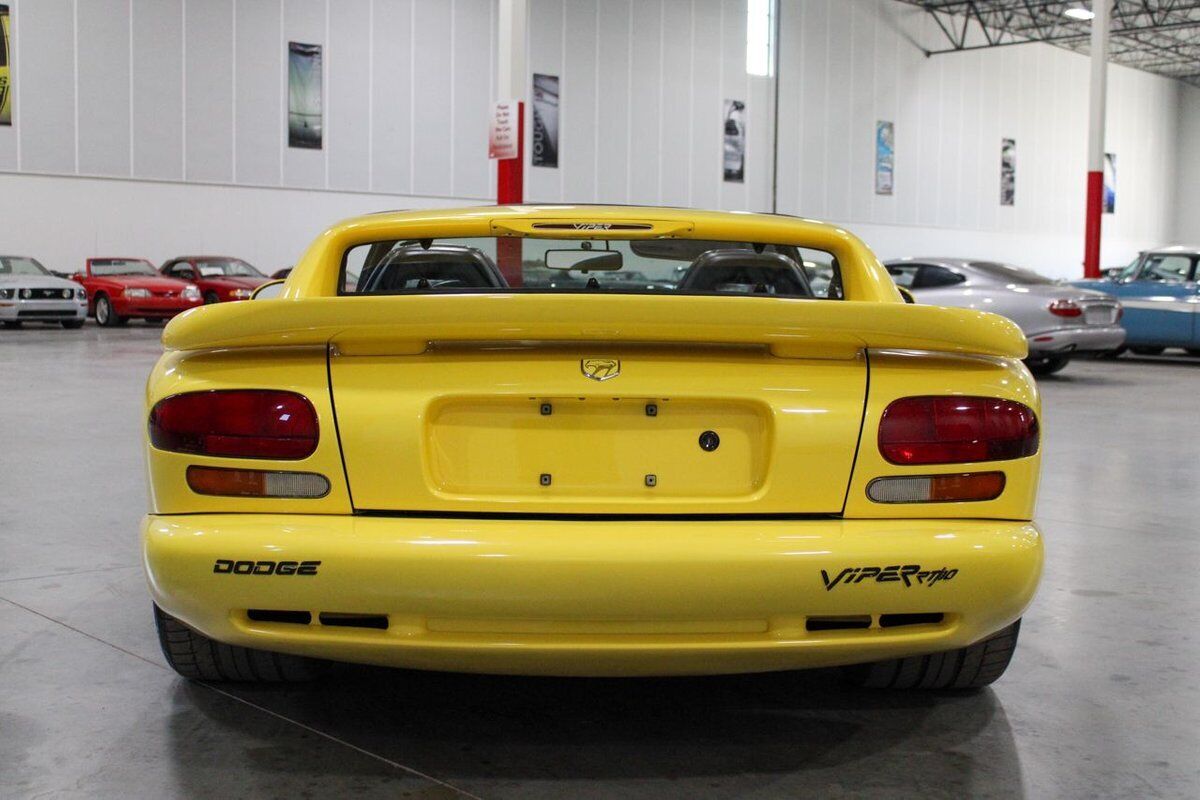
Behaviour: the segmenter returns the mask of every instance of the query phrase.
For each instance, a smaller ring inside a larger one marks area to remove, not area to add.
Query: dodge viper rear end
[[[843,229],[784,217],[645,208],[515,207],[372,215],[342,223],[323,234],[289,277],[281,299],[205,307],[171,322],[146,395],[151,511],[143,526],[144,556],[165,656],[182,675],[203,679],[305,678],[327,660],[458,671],[568,675],[645,675],[747,672],[839,665],[864,685],[943,688],[985,685],[1004,672],[1041,571],[1042,541],[1031,519],[1039,468],[1039,398],[1022,359],[1026,341],[1014,324],[984,312],[906,305],[869,249]],[[834,265],[830,286],[814,291],[802,266],[806,259]]]

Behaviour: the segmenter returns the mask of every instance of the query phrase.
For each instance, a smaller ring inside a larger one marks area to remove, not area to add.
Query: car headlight
[[[246,289],[235,289],[230,291],[230,297],[241,300],[242,299],[249,299],[252,294],[252,290]]]
[[[74,293],[74,289],[66,288],[68,289],[63,289],[61,293],[63,298],[68,299],[72,297]]]
[[[28,299],[32,297],[32,290],[28,288],[20,289],[20,296],[24,299]]]
[[[123,292],[123,296],[129,298],[148,298],[150,295],[150,290],[143,288],[126,288]]]
[[[75,290],[77,298],[82,301],[87,299],[87,295],[86,289],[80,288]]]
[[[15,294],[15,290],[11,288],[5,289],[0,289],[0,299],[12,299]]]
[[[182,298],[189,300],[197,300],[201,298],[201,294],[199,288],[193,285],[189,285],[182,290]]]

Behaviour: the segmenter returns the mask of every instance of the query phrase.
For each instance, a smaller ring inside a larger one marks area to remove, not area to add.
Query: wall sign
[[[877,121],[875,135],[875,193],[879,195],[892,195],[894,188],[894,124],[890,121]]]
[[[1115,213],[1116,171],[1116,155],[1112,153],[1105,153],[1103,169],[1103,213],[1111,214]]]
[[[289,42],[288,81],[288,146],[294,148],[321,149],[323,128],[322,107],[322,45]]]
[[[559,138],[559,77],[545,74],[533,74],[533,117],[532,166],[556,168],[558,164]]]
[[[745,105],[743,101],[726,99],[724,103],[724,142],[723,171],[724,181],[728,182],[743,183],[745,178],[746,137],[745,120]]]
[[[493,159],[510,159],[518,157],[518,102],[514,100],[499,101],[494,104],[489,127],[488,150],[488,158]]]
[[[1000,205],[1005,206],[1015,206],[1015,140],[1006,138],[1002,140],[1001,155],[1001,174]]]
[[[9,65],[10,39],[10,15],[8,5],[0,4],[0,125],[11,126],[12,122],[12,110],[11,106],[12,88],[12,78]]]

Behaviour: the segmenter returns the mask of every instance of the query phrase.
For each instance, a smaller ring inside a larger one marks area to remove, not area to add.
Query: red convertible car
[[[243,260],[224,256],[183,256],[166,261],[161,270],[162,274],[197,284],[205,303],[249,299],[254,289],[271,279]]]
[[[154,320],[168,319],[188,309],[201,305],[203,301],[199,288],[185,281],[161,275],[150,261],[134,258],[91,258],[86,261],[85,270],[72,276],[87,290],[89,309],[101,326],[110,327],[121,325],[131,318]]]

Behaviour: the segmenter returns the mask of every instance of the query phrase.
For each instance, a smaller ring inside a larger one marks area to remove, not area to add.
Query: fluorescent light
[[[1070,18],[1083,21],[1089,21],[1093,19],[1095,15],[1093,11],[1080,7],[1072,7],[1063,11],[1063,15]]]

